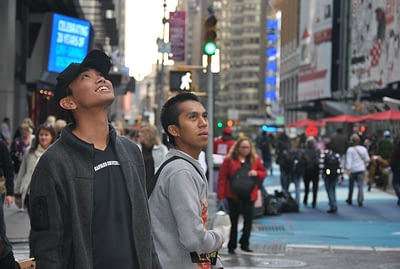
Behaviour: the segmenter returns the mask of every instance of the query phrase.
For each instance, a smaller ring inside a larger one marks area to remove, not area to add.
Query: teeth
[[[104,87],[100,87],[97,91],[99,92],[100,91],[106,90],[107,92],[108,88],[103,86]]]

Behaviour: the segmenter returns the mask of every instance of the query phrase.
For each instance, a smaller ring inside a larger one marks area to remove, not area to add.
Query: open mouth
[[[100,87],[95,91],[97,92],[110,91],[110,89],[108,87],[104,86]]]

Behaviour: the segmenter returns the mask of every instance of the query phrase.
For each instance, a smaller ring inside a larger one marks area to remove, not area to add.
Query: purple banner
[[[185,11],[178,11],[176,12],[170,12],[169,17],[170,15],[169,22],[169,35],[171,46],[171,52],[172,54],[171,59],[175,61],[184,61],[185,57]]]

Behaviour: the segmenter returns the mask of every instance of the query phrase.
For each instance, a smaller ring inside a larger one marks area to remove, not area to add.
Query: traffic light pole
[[[207,101],[208,121],[208,136],[207,155],[206,153],[207,160],[209,179],[208,181],[209,187],[208,186],[210,192],[214,192],[214,175],[213,152],[213,143],[214,141],[213,136],[214,130],[213,132],[214,122],[214,114],[213,109],[214,111],[213,82],[213,75],[211,71],[211,55],[207,55],[207,79],[208,97]]]
[[[161,54],[161,64],[157,70],[158,71],[157,78],[157,82],[159,89],[158,88],[157,100],[156,117],[155,121],[157,130],[158,130],[160,136],[162,136],[163,128],[162,129],[161,118],[161,109],[164,102],[164,86],[165,66],[164,68],[165,60],[164,50]],[[164,44],[165,42],[165,31],[166,26],[165,25],[168,21],[166,18],[166,11],[167,13],[166,6],[167,8],[166,0],[164,0],[163,6],[164,12],[163,18],[162,21],[163,25],[162,40]]]

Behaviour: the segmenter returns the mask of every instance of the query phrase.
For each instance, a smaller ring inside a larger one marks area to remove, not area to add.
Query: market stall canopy
[[[364,115],[365,116],[361,116],[361,119],[365,121],[400,121],[400,111],[396,110],[388,110],[380,112]]]
[[[325,123],[320,121],[310,119],[306,118],[307,119],[303,119],[292,122],[287,124],[286,127],[290,128],[291,127],[306,127],[311,126],[320,127],[325,126]]]
[[[323,122],[346,123],[354,123],[362,121],[362,118],[360,117],[347,114],[342,114],[337,116],[325,118],[322,119]]]

